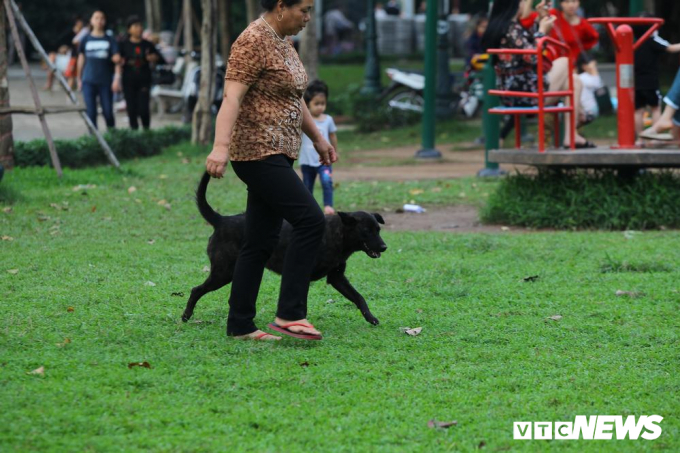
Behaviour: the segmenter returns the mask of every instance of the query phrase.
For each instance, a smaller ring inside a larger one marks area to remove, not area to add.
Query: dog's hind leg
[[[371,312],[363,296],[353,287],[344,274],[345,268],[344,263],[343,265],[329,273],[327,277],[327,283],[329,284],[349,300],[353,302],[361,312],[366,321],[374,325],[378,325],[379,321]]]
[[[210,274],[203,284],[193,288],[182,317],[182,321],[187,322],[192,316],[196,305],[199,299],[208,293],[217,290],[230,283],[231,283],[233,275],[233,267],[229,269],[219,268],[212,267]]]

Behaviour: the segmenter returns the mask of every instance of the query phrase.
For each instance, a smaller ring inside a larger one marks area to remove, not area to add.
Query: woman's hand
[[[206,160],[206,171],[214,178],[221,179],[224,175],[228,160],[228,148],[214,147],[210,154],[208,156]]]
[[[330,165],[333,163],[337,162],[338,158],[337,154],[333,146],[321,137],[318,141],[313,143],[315,149],[319,155],[320,158],[319,161],[322,165]]]
[[[114,78],[111,88],[114,93],[117,93],[121,91],[121,85],[120,78]]]
[[[538,14],[539,21],[546,17],[548,17],[550,13],[551,2],[550,2],[546,0],[542,0],[537,6],[536,4],[536,11]]]
[[[540,20],[539,25],[539,29],[538,31],[546,35],[548,35],[553,28],[554,24],[556,20],[556,16],[545,16]]]

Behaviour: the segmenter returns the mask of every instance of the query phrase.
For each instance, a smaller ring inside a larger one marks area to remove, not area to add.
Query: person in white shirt
[[[322,165],[319,160],[319,155],[316,151],[309,137],[303,133],[299,161],[305,186],[312,194],[317,174],[319,177],[323,193],[324,213],[329,215],[336,214],[333,205],[333,190],[332,169],[331,165]],[[337,128],[331,116],[325,114],[328,96],[328,86],[323,82],[318,80],[310,83],[304,95],[304,99],[317,127],[326,141],[330,142],[337,153]]]
[[[597,62],[587,52],[582,52],[579,56],[577,62],[577,70],[583,87],[580,100],[581,106],[581,113],[583,117],[579,123],[588,123],[599,116],[599,110],[595,94],[596,91],[603,86],[603,83],[597,67]]]

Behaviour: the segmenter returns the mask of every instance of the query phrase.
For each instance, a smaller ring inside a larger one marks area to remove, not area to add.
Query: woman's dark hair
[[[485,50],[499,47],[502,38],[506,36],[511,23],[515,20],[519,9],[519,0],[495,0],[491,12],[487,29],[482,39],[482,45]]]
[[[278,4],[279,0],[261,0],[260,2],[262,7],[268,11],[273,11],[277,4]],[[281,0],[284,5],[290,7],[295,5],[301,2],[301,0]]]
[[[585,52],[581,52],[578,57],[577,60],[577,72],[580,74],[584,72],[583,67],[583,66],[588,64],[594,60],[594,59],[589,53]]]
[[[319,94],[322,94],[328,99],[329,92],[327,84],[319,80],[315,80],[309,84],[304,94],[304,100],[306,104],[309,104],[314,97]]]
[[[139,16],[136,15],[132,15],[127,18],[126,23],[126,29],[128,29],[133,25],[137,24],[141,24],[143,23]]]

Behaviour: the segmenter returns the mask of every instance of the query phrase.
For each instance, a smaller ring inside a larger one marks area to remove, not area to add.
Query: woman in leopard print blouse
[[[207,159],[206,168],[211,177],[222,178],[229,160],[236,175],[247,185],[248,195],[246,214],[246,239],[237,261],[232,284],[226,334],[242,339],[281,340],[276,336],[258,330],[254,322],[256,301],[265,265],[277,243],[283,219],[294,226],[285,261],[275,322],[269,325],[278,331],[298,338],[318,340],[322,336],[307,320],[307,298],[312,270],[325,228],[325,218],[318,204],[306,188],[292,167],[300,148],[302,131],[311,138],[323,164],[329,165],[337,160],[335,150],[320,134],[302,98],[308,82],[305,70],[292,44],[286,37],[300,32],[310,20],[314,0],[260,0],[266,13],[247,27],[234,44],[228,62],[224,101],[217,117],[214,147]]]

